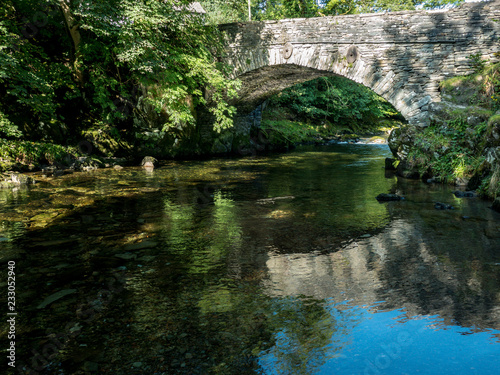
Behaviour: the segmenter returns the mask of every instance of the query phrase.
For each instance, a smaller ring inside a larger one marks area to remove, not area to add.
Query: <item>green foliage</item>
[[[464,2],[464,0],[373,0],[370,2],[368,2],[370,11],[401,11],[405,10],[426,9],[440,9],[448,7],[457,6]]]
[[[57,26],[52,18],[48,16],[49,8],[42,8],[40,3],[29,1],[5,1],[0,6],[0,12],[3,16],[0,22],[0,95],[2,99],[0,105],[0,111],[4,113],[3,118],[8,117],[10,121],[27,133],[36,138],[50,134],[50,128],[61,123],[64,119],[60,101],[61,97],[68,96],[75,88],[71,79],[71,73],[64,62],[60,60],[61,55],[49,56],[50,50],[43,45],[50,39],[54,37]],[[47,17],[43,22],[35,18],[35,10]],[[39,27],[32,23],[26,22],[32,18]],[[21,18],[26,14],[28,18]]]
[[[247,2],[242,0],[205,0],[200,2],[200,3],[206,12],[206,21],[208,24],[215,25],[234,22],[248,19]]]
[[[500,110],[500,62],[495,64],[490,64],[485,67],[484,72],[483,90],[485,95],[491,102],[490,107],[496,110]]]
[[[308,124],[286,120],[262,120],[261,129],[271,144],[286,147],[301,143],[312,141],[320,139],[323,135],[319,128]]]
[[[71,158],[79,155],[75,147],[68,147],[42,142],[35,142],[20,140],[7,140],[0,138],[0,159],[7,160],[25,165],[36,165],[42,163],[52,164],[56,162],[64,162],[69,157]]]
[[[322,10],[321,8],[321,13],[327,15],[341,15],[357,13],[358,11],[362,9],[362,4],[360,1],[352,0],[329,0],[326,4]]]
[[[479,73],[483,71],[486,66],[487,62],[487,61],[482,58],[482,54],[480,53],[475,53],[477,54],[472,54],[468,56],[469,62],[475,73]]]
[[[493,111],[500,109],[500,63],[491,64],[481,59],[479,55],[472,55],[477,62],[471,61],[475,69],[474,73],[464,76],[458,76],[443,81],[440,85],[442,93],[448,96],[447,100],[452,100],[455,104],[466,105],[474,104]]]
[[[188,0],[147,1],[118,0],[85,2],[80,0],[70,2],[33,0],[8,0],[0,4],[0,125],[0,135],[11,137],[19,136],[18,128],[26,138],[62,142],[72,137],[78,141],[81,131],[98,126],[115,128],[133,133],[137,102],[140,96],[164,117],[159,129],[168,132],[195,126],[194,107],[205,104],[215,117],[215,128],[219,131],[232,126],[233,108],[227,104],[227,99],[236,96],[238,82],[227,79],[225,69],[217,60],[222,52],[219,31],[214,27],[205,26],[202,17],[188,12]]]
[[[486,129],[484,122],[472,129],[467,123],[464,118],[456,117],[448,122],[446,126],[433,125],[420,132],[415,135],[414,145],[408,156],[408,160],[410,167],[419,169],[421,173],[431,170],[433,174],[445,182],[453,182],[458,178],[470,178],[481,165],[484,161],[481,151],[471,146],[470,141],[474,144],[478,144],[484,135]]]
[[[322,123],[332,123],[338,126],[343,126],[354,132],[369,128],[379,119],[397,115],[397,111],[387,102],[372,91],[365,87],[347,79],[339,77],[324,77],[294,86],[283,91],[270,99],[269,107],[279,107],[286,108],[292,112],[296,118],[305,122]]]
[[[315,17],[329,15],[340,15],[360,13],[367,13],[387,11],[413,10],[422,8],[425,9],[433,9],[457,6],[465,0],[322,0],[318,1],[312,0],[252,0],[252,19],[261,20],[265,20],[289,18],[294,18]]]
[[[98,2],[75,11],[82,23],[81,29],[89,31],[97,37],[82,42],[82,63],[86,67],[94,92],[95,101],[108,116],[107,121],[112,121],[123,116],[123,112],[116,111],[115,104],[109,99],[116,97],[127,99],[127,92],[133,91],[129,81],[145,89],[155,87],[147,97],[147,101],[159,112],[163,112],[167,116],[162,130],[192,125],[196,122],[190,107],[205,103],[215,116],[217,131],[231,126],[231,119],[234,109],[227,105],[225,98],[235,96],[238,87],[236,82],[226,79],[222,68],[213,57],[221,51],[216,27],[204,27],[202,18],[180,10],[187,6],[188,0],[176,3],[172,1],[162,2],[119,0],[110,2]],[[203,94],[203,89],[210,94],[207,101]]]
[[[9,120],[5,115],[4,113],[0,112],[0,135],[4,137],[11,138],[20,138],[22,135],[17,126],[10,121]]]
[[[319,16],[317,3],[313,0],[252,0],[252,18],[256,20],[268,20],[288,18],[306,18]]]

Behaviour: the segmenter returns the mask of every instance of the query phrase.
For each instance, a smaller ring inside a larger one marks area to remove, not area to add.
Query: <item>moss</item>
[[[488,122],[488,126],[500,125],[500,114],[496,114],[489,118]]]
[[[488,188],[486,192],[489,197],[494,198],[500,197],[500,163],[493,168],[493,172],[489,181]]]
[[[270,143],[279,146],[290,146],[295,144],[313,141],[321,138],[321,134],[320,127],[315,127],[308,124],[286,120],[263,120],[261,126],[261,130],[267,137]]]
[[[500,108],[500,97],[498,93],[500,86],[500,63],[485,66],[474,73],[470,75],[464,76],[453,77],[441,82],[440,87],[443,98],[455,104],[464,105],[478,105],[485,108],[495,110]]]
[[[481,108],[479,107],[470,106],[462,109],[454,109],[450,114],[451,119],[466,119],[472,116],[476,117],[483,121],[487,120],[489,118],[493,115],[494,111],[490,109]]]

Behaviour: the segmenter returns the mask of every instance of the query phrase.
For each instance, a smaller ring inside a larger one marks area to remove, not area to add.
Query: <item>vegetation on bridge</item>
[[[251,20],[273,20],[287,18],[301,18],[342,15],[361,13],[371,13],[383,11],[394,11],[422,9],[432,9],[456,6],[465,0],[318,0],[205,0],[199,1],[207,11],[208,21],[217,24],[248,20],[248,1],[250,2]]]

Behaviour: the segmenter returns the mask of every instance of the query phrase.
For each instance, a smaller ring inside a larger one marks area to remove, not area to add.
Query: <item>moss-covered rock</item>
[[[462,120],[470,126],[476,126],[485,121],[493,114],[492,110],[475,106],[469,106],[459,105],[446,101],[434,102],[429,105],[429,115],[431,122],[435,124],[444,125],[452,121]]]
[[[90,171],[98,169],[104,167],[104,163],[99,159],[95,157],[80,157],[75,160],[75,161],[73,165],[73,168],[78,171]]]
[[[157,159],[151,156],[148,156],[144,157],[141,163],[141,165],[142,167],[152,169],[159,166],[159,163]]]
[[[19,173],[15,172],[3,173],[1,180],[0,181],[0,188],[12,188],[20,186],[25,186],[33,184],[36,182],[32,177]]]
[[[388,144],[390,149],[393,154],[398,160],[402,161],[406,160],[409,153],[414,145],[415,141],[415,135],[418,130],[416,127],[407,125],[402,127],[393,129],[390,134],[388,140]]]

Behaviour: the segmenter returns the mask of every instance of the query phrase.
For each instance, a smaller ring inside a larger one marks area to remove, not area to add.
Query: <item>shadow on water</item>
[[[453,350],[440,345],[447,340],[455,347],[480,347],[483,353],[482,374],[492,369],[492,355],[499,355],[499,217],[478,200],[450,202],[458,207],[453,213],[433,210],[433,200],[453,200],[448,188],[384,177],[383,167],[387,149],[379,146],[339,145],[326,148],[305,147],[287,155],[166,164],[151,174],[139,169],[107,170],[47,180],[28,190],[2,194],[1,218],[2,261],[16,260],[17,292],[17,373],[64,374],[106,373],[115,374],[248,374],[375,373],[385,370],[380,344],[389,347],[390,367],[394,373],[404,367],[409,374],[419,367],[419,357],[421,341],[435,342],[438,349],[447,354],[439,364],[451,367]],[[380,204],[373,198],[381,192],[397,192],[407,195],[406,201]]]

